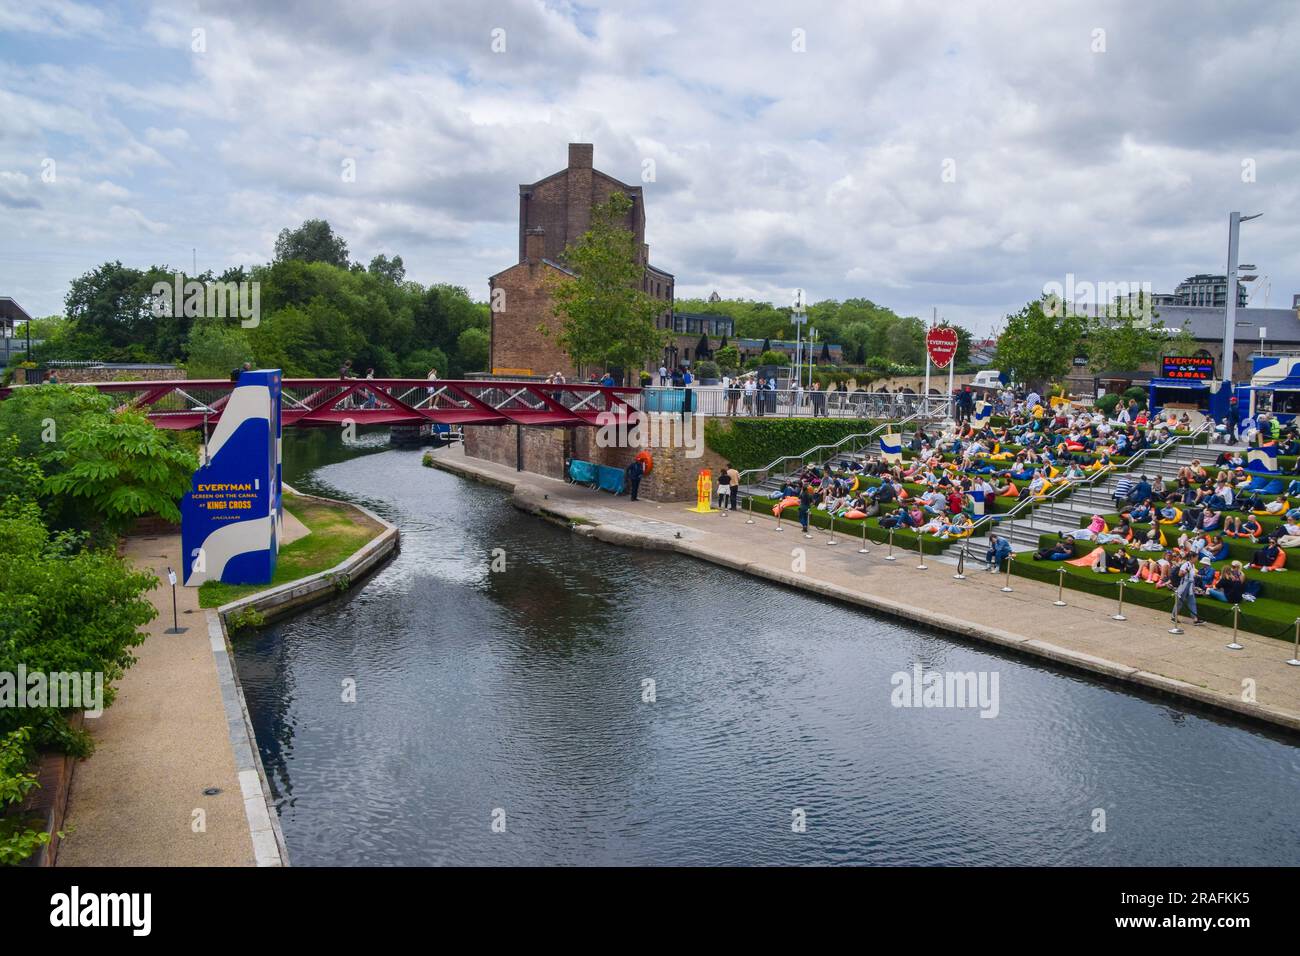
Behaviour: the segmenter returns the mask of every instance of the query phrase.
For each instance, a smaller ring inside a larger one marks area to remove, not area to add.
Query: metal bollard
[[[751,494],[748,498],[748,518],[746,522],[747,525],[751,525],[755,523],[753,516],[753,497]]]
[[[1233,627],[1233,641],[1225,646],[1229,649],[1238,650],[1243,649],[1243,645],[1238,641],[1240,605],[1234,603],[1233,610],[1234,614]]]
[[[1295,643],[1293,647],[1293,657],[1285,662],[1292,666],[1300,666],[1300,617],[1295,620]]]
[[[1122,578],[1119,582],[1119,600],[1117,613],[1111,616],[1113,620],[1120,621],[1126,621],[1127,619],[1123,612],[1124,590],[1126,582]]]
[[[867,518],[862,518],[862,546],[858,551],[859,554],[866,554],[870,553],[868,548],[866,547],[867,539]]]
[[[1065,572],[1063,567],[1058,567],[1058,595],[1057,600],[1053,602],[1056,607],[1066,606],[1066,603],[1063,599],[1063,584]]]
[[[967,550],[964,544],[960,551],[959,550],[957,573],[953,575],[955,580],[965,580],[966,576],[964,572],[965,561]]]
[[[888,552],[885,558],[888,561],[895,561],[896,557],[892,554],[893,550],[894,528],[889,528],[888,545]]]
[[[924,547],[924,540],[923,533],[919,532],[917,534],[918,548],[920,556],[920,562],[917,566],[917,569],[922,570],[928,570],[928,566],[925,564]]]
[[[776,532],[782,532],[783,530],[781,526],[784,508],[778,508],[776,512]]]
[[[836,516],[832,513],[828,513],[830,520],[830,537],[827,544],[833,546],[838,544],[835,537],[836,525]]]
[[[1006,565],[1004,581],[1004,585],[1000,590],[1005,593],[1009,593],[1013,591],[1009,584],[1014,553],[1006,558]]]
[[[1178,599],[1175,594],[1174,603],[1171,616],[1172,626],[1168,629],[1168,633],[1179,635],[1185,633],[1183,628],[1179,627],[1178,612]]]

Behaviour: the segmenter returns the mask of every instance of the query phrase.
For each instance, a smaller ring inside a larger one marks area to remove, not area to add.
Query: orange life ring
[[[642,450],[634,457],[638,461],[642,463],[644,475],[648,475],[652,472],[653,466],[653,456],[646,450]]]

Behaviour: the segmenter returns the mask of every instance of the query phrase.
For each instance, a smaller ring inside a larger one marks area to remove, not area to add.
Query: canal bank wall
[[[1300,668],[1285,665],[1291,647],[1273,639],[1252,639],[1241,652],[1223,649],[1230,633],[1214,625],[1187,626],[1185,635],[1170,635],[1167,613],[1140,607],[1126,607],[1126,622],[1111,620],[1114,603],[1098,596],[1071,591],[1068,606],[1056,607],[1054,587],[1024,578],[1013,578],[1013,593],[1001,593],[1002,577],[968,568],[968,580],[954,580],[951,566],[932,558],[929,570],[918,570],[916,556],[903,552],[897,562],[883,562],[879,545],[868,555],[857,554],[858,543],[840,536],[840,547],[830,548],[823,532],[805,539],[792,522],[777,536],[771,516],[756,516],[750,525],[744,512],[697,514],[680,505],[637,502],[465,456],[463,448],[448,448],[430,455],[431,466],[508,491],[512,505],[522,511],[569,527],[576,533],[615,545],[672,551],[775,583],[1120,684],[1292,734],[1300,734]]]

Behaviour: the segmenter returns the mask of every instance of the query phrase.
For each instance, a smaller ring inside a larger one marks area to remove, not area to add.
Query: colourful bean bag
[[[866,518],[866,514],[859,510],[853,509],[845,513],[843,517],[847,519],[856,520]]]
[[[799,501],[798,497],[790,496],[783,499],[771,508],[774,516],[779,516],[786,507],[798,505]]]

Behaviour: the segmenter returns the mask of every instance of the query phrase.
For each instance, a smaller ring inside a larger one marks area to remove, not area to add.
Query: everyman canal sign
[[[1214,379],[1214,359],[1209,356],[1187,356],[1183,357],[1165,357],[1162,361],[1162,377],[1170,379],[1199,380],[1206,381]]]
[[[193,475],[191,490],[181,501],[184,585],[196,586],[210,580],[234,584],[263,584],[271,581],[275,566],[283,519],[281,492],[281,372],[277,370],[242,371],[207,446],[207,459]]]

